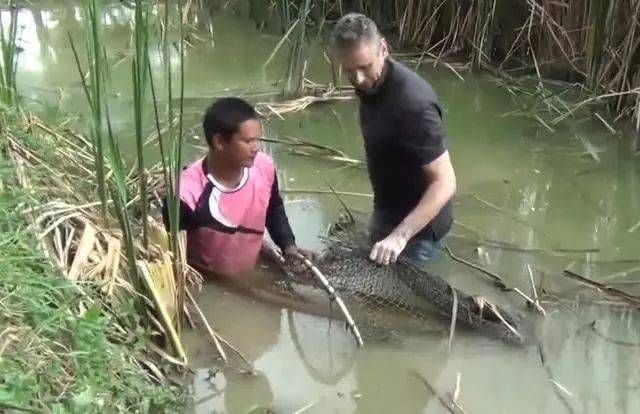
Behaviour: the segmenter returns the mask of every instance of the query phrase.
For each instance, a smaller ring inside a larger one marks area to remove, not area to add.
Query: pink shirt
[[[255,265],[260,251],[271,194],[276,175],[273,160],[266,154],[261,152],[256,156],[252,168],[245,168],[239,185],[234,188],[229,188],[216,181],[212,175],[207,173],[206,159],[200,159],[181,172],[180,199],[190,211],[190,224],[187,228],[187,258],[190,263],[202,269],[228,276],[237,275],[252,269]]]

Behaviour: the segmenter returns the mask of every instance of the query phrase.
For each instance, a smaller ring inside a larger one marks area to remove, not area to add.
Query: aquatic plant
[[[289,50],[289,54],[283,89],[283,93],[288,96],[293,95],[299,95],[303,89],[306,70],[307,69],[308,59],[306,52],[308,48],[307,29],[307,21],[311,8],[311,0],[304,0],[298,7],[298,16],[296,20],[297,23],[292,38],[292,42]]]

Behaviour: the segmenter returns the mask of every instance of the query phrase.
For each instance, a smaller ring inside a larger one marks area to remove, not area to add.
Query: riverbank
[[[41,244],[47,240],[28,219],[28,212],[43,206],[49,189],[39,187],[42,182],[30,171],[31,189],[25,188],[20,165],[9,156],[11,132],[24,131],[23,141],[28,142],[29,129],[18,115],[3,113],[0,142],[0,411],[86,413],[107,410],[111,412],[175,412],[187,402],[183,390],[169,382],[161,373],[161,367],[148,353],[152,332],[139,324],[140,317],[132,302],[105,301],[104,296],[104,280],[81,278],[73,282],[46,256]],[[44,151],[31,154],[36,158],[49,156],[46,143],[42,143]],[[55,166],[62,174],[70,172],[59,164]],[[54,175],[42,169],[42,175]]]

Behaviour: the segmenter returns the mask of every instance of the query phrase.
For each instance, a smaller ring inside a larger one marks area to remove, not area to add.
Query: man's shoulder
[[[393,60],[396,83],[398,98],[403,100],[403,103],[408,106],[422,106],[428,103],[438,103],[438,98],[436,92],[428,81],[419,74],[397,61]]]
[[[200,158],[192,162],[182,169],[180,176],[180,197],[191,209],[195,209],[196,202],[205,187],[207,180],[205,176],[203,164],[205,158]]]
[[[203,163],[205,159],[204,157],[200,157],[183,168],[180,175],[181,181],[187,180],[191,181],[194,180],[198,181],[204,178],[204,172]]]

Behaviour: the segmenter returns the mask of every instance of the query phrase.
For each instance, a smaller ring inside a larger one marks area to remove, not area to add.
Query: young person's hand
[[[292,245],[285,248],[283,252],[287,264],[291,265],[294,272],[301,273],[308,269],[303,260],[299,257],[301,256],[313,262],[317,258],[317,254],[312,251],[300,248],[294,245]]]

